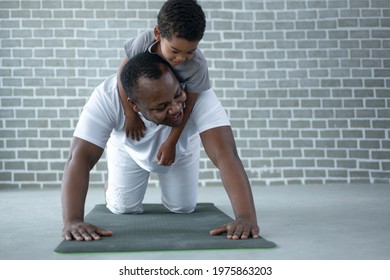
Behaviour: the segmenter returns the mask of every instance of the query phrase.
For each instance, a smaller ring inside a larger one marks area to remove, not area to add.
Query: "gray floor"
[[[0,190],[0,218],[1,222],[0,247],[0,259],[12,259],[23,260],[38,259],[42,260],[57,259],[139,259],[143,260],[152,259],[236,259],[295,260],[339,260],[352,259],[370,260],[390,259],[390,185],[374,185],[357,184],[351,185],[254,187],[253,190],[259,218],[262,236],[278,244],[278,248],[263,250],[243,250],[227,251],[223,250],[209,251],[155,252],[95,254],[54,254],[53,249],[60,243],[61,219],[60,190]],[[218,187],[200,188],[199,202],[212,202],[227,214],[232,215],[232,211],[224,190]],[[104,202],[103,189],[91,189],[87,198],[86,213],[96,204]],[[144,202],[159,202],[159,189],[149,188]]]

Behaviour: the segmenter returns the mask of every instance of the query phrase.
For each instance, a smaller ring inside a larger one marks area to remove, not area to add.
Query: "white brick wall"
[[[207,31],[201,46],[208,60],[213,85],[231,118],[239,152],[252,183],[258,185],[357,182],[370,183],[375,182],[390,183],[390,0],[278,0],[200,1],[207,15]],[[40,0],[34,1],[0,0],[0,118],[0,188],[59,186],[73,130],[82,107],[94,87],[115,71],[123,55],[122,45],[126,39],[154,26],[156,15],[163,1],[96,1]],[[207,186],[220,184],[217,171],[202,152],[200,183]],[[102,185],[106,174],[104,158],[96,167],[91,177],[93,185]]]

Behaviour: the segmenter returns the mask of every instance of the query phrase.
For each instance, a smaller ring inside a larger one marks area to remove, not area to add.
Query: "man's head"
[[[196,49],[205,32],[206,24],[205,15],[200,5],[194,0],[167,0],[160,10],[157,19],[157,25],[154,30],[155,39],[160,43],[158,52],[173,65],[177,65],[186,61],[192,59]]]
[[[183,115],[184,103],[186,99],[186,95],[172,71],[169,64],[164,59],[157,55],[149,53],[141,53],[130,59],[123,69],[120,77],[122,85],[128,98],[129,103],[136,112],[141,112],[145,118],[157,124],[161,124],[174,127],[180,125],[183,119]]]

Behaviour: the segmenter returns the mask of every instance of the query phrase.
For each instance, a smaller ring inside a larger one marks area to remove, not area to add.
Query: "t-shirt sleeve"
[[[118,118],[115,113],[115,107],[110,99],[104,94],[102,85],[95,89],[88,101],[85,105],[81,114],[74,133],[74,136],[82,139],[98,146],[104,149],[113,129],[116,128]]]
[[[185,81],[186,88],[185,88],[187,92],[199,93],[203,92],[211,88],[208,71],[207,64],[201,64],[203,65],[199,65],[199,67],[187,81]]]
[[[209,75],[207,62],[200,49],[197,49],[196,53],[193,59],[189,64],[184,71],[183,71],[188,78],[184,82],[186,86],[186,92],[200,93],[210,89],[211,87]]]
[[[228,117],[222,105],[212,89],[208,90],[200,93],[194,106],[193,110],[191,114],[191,120],[196,127],[199,134],[209,129],[217,127],[226,126],[230,126],[230,122]]]
[[[151,44],[155,41],[152,31],[145,31],[138,36],[130,39],[125,42],[124,47],[125,52],[128,58],[130,59],[136,55],[140,53],[146,52]]]

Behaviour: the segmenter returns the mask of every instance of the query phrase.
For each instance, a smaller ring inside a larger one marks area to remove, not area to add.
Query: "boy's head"
[[[157,18],[157,23],[161,36],[169,40],[174,36],[189,41],[200,41],[203,37],[206,25],[205,15],[201,7],[196,0],[167,0],[161,8]]]
[[[141,112],[145,118],[157,124],[167,125],[173,127],[179,126],[183,119],[184,103],[186,99],[186,94],[180,85],[169,64],[162,58],[156,54],[148,53],[140,53],[130,59],[123,69],[120,76],[121,82],[129,102],[135,112]]]
[[[199,42],[203,37],[206,25],[205,15],[200,5],[194,0],[168,0],[162,7],[158,15],[157,25],[154,30],[154,34],[158,44],[156,52],[165,58],[173,66],[177,65],[192,59],[198,46]]]

